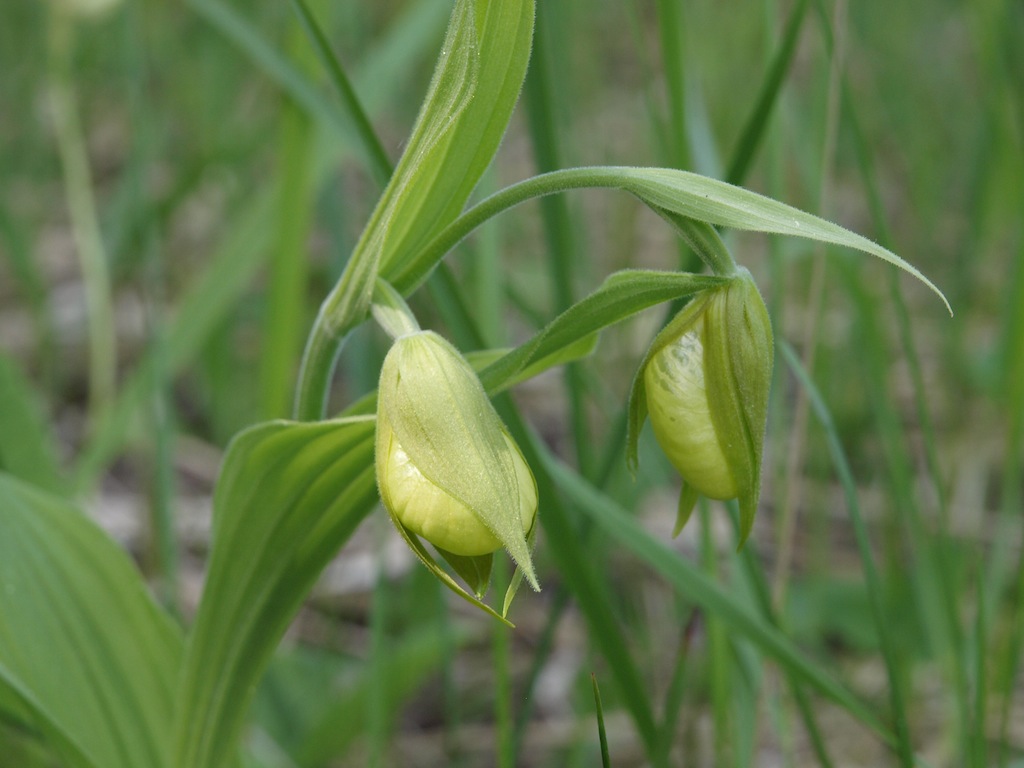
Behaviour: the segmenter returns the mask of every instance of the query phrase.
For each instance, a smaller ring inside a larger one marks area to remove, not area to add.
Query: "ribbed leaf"
[[[408,262],[458,216],[497,149],[521,89],[531,48],[534,5],[532,0],[457,0],[431,84],[404,152],[359,241],[342,276],[325,301],[306,348],[299,380],[296,414],[303,419],[320,419],[337,352],[347,333],[365,319],[378,275],[405,293],[420,275],[406,276]]]
[[[139,574],[125,553],[80,511],[64,501],[0,473],[0,688],[5,692],[0,701],[16,700],[67,765],[76,768],[161,768],[169,765],[174,686],[182,653],[181,634],[151,598]]]
[[[174,768],[211,768],[227,764],[233,755],[253,689],[282,635],[324,566],[376,503],[373,457],[374,420],[368,417],[307,424],[281,421],[264,423],[239,434],[229,448],[215,493],[213,543],[206,584],[186,656],[177,721]]]

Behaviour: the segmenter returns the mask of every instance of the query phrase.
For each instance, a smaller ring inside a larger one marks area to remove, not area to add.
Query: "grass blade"
[[[905,768],[913,768],[914,759],[903,695],[900,665],[889,630],[880,579],[871,552],[871,545],[867,530],[861,515],[853,476],[827,406],[793,350],[784,341],[779,346],[783,357],[807,393],[810,404],[825,431],[831,455],[843,488],[861,559],[867,589],[888,675],[890,699],[895,728],[895,748]]]
[[[626,510],[582,480],[547,451],[541,449],[536,455],[561,490],[590,518],[620,545],[632,551],[675,586],[678,590],[710,613],[717,615],[733,630],[746,636],[765,653],[775,659],[798,678],[843,708],[866,725],[887,743],[894,743],[893,735],[879,722],[871,708],[813,663],[782,633],[753,614],[722,587],[708,579],[697,569],[639,527]]]
[[[386,184],[393,170],[392,165],[349,78],[335,56],[327,39],[303,0],[292,0],[292,6],[329,77],[354,127],[368,161],[373,176],[381,186]]]
[[[791,11],[781,43],[770,65],[754,107],[745,124],[732,157],[726,177],[728,183],[741,184],[746,179],[748,172],[767,129],[769,119],[780,92],[782,84],[791,65],[808,5],[808,0],[798,0]]]
[[[61,471],[56,446],[32,387],[15,362],[0,350],[0,450],[0,469],[24,481],[51,492],[64,493],[67,489],[67,482]]]
[[[611,762],[603,714],[603,710],[597,678],[595,673],[591,673],[592,690],[593,692],[601,756],[603,768],[611,768]]]

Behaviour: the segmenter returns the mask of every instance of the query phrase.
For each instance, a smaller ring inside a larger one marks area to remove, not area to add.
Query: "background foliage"
[[[944,289],[956,313],[952,321],[925,288],[878,261],[802,240],[729,233],[731,250],[759,281],[780,343],[759,517],[747,548],[737,555],[725,507],[701,508],[680,539],[669,542],[677,480],[646,434],[635,482],[622,455],[629,382],[666,311],[661,308],[606,332],[592,357],[513,388],[498,406],[538,471],[545,525],[536,553],[543,593],[519,596],[512,632],[448,599],[374,512],[318,584],[258,688],[251,713],[235,712],[247,766],[597,764],[600,755],[590,672],[599,680],[612,765],[865,765],[921,759],[932,765],[1009,765],[1024,758],[1020,672],[1024,578],[1021,559],[1024,404],[1024,11],[1013,0],[717,3],[638,1],[540,4],[528,82],[503,145],[481,188],[488,192],[537,172],[585,164],[669,165],[731,180],[866,234],[911,261]],[[46,3],[8,0],[0,12],[0,481],[8,526],[0,547],[0,755],[5,765],[156,765],[172,742],[166,693],[195,613],[210,540],[209,500],[227,441],[250,424],[289,415],[301,347],[317,307],[338,276],[416,117],[452,6],[443,0],[309,3],[373,122],[383,157],[360,136],[289,3],[131,2],[64,26]],[[466,349],[518,344],[622,267],[674,269],[687,261],[670,227],[626,195],[601,190],[548,198],[486,224],[412,300],[420,319]],[[46,707],[17,682],[91,690],[101,722],[137,712],[151,726],[118,736],[114,752],[90,741],[89,723]],[[348,343],[336,377],[332,413],[374,388],[386,340],[365,326]],[[272,580],[276,534],[250,521],[255,557],[236,567]],[[75,642],[76,606],[97,601],[104,641]],[[343,461],[323,481],[362,495],[369,511],[373,478],[351,478]],[[18,610],[53,629],[37,647],[17,645]],[[133,700],[98,683],[112,670],[141,692]],[[136,561],[167,616],[134,584],[125,550]],[[290,554],[293,569],[319,557],[312,534]],[[330,438],[365,451],[363,426]],[[53,680],[53,658],[87,678]],[[269,472],[241,493],[272,492]],[[142,642],[132,622],[156,628]],[[11,568],[31,554],[33,571]]]

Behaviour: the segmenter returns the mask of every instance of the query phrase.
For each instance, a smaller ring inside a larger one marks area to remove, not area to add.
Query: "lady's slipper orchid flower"
[[[630,456],[635,464],[637,434],[648,414],[658,443],[683,478],[676,529],[677,534],[690,516],[698,494],[721,500],[739,498],[741,514],[741,540],[745,539],[751,528],[760,490],[760,471],[773,360],[773,339],[767,310],[749,273],[742,269],[727,284],[699,293],[656,337],[634,381],[630,412]]]
[[[441,578],[445,577],[416,537],[429,541],[481,597],[487,588],[493,551],[505,547],[533,588],[538,588],[530,557],[538,500],[534,478],[520,451],[497,414],[473,369],[455,348],[433,331],[419,331],[397,338],[382,366],[378,396],[376,443],[376,472],[381,498],[396,526],[424,562]]]

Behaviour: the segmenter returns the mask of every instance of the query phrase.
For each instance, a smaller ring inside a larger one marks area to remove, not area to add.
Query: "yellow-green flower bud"
[[[376,472],[381,498],[392,519],[423,560],[426,552],[414,537],[421,537],[432,544],[481,595],[490,571],[490,554],[504,547],[536,589],[528,542],[532,537],[538,501],[534,478],[520,451],[497,414],[472,368],[454,347],[434,332],[420,331],[397,338],[383,363],[378,394],[376,446]]]
[[[637,436],[645,418],[649,415],[657,442],[683,478],[677,532],[686,521],[699,494],[722,500],[739,498],[741,514],[741,538],[746,539],[752,525],[760,490],[760,470],[773,359],[772,333],[766,308],[748,272],[742,269],[727,284],[699,293],[655,339],[635,379],[630,408],[630,457],[635,462]]]
[[[692,328],[665,346],[651,358],[644,370],[644,380],[649,416],[656,439],[670,461],[695,490],[710,498],[724,500],[738,497],[738,488],[722,449],[711,415],[704,377],[703,315],[697,317]]]
[[[396,439],[392,429],[380,433],[379,444],[385,445],[383,465],[379,466],[381,495],[385,505],[407,529],[442,549],[457,555],[472,556],[488,554],[501,548],[502,543],[471,509],[422,474]],[[532,528],[537,508],[537,494],[531,471],[511,438],[503,435],[513,458],[519,489],[519,512],[524,534]]]

